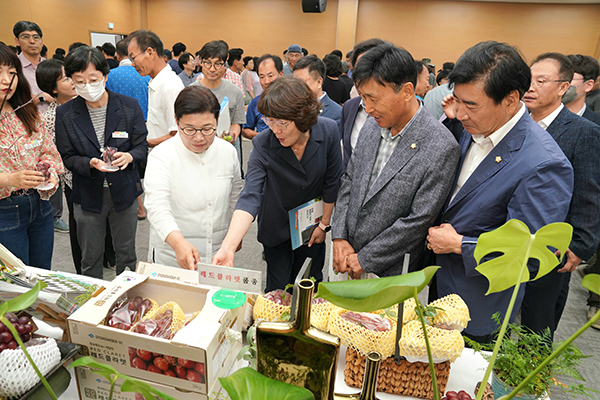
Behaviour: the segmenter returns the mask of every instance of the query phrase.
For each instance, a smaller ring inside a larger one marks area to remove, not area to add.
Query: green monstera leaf
[[[534,279],[538,279],[550,272],[558,265],[559,260],[551,248],[560,250],[560,254],[564,254],[570,243],[573,229],[568,223],[553,223],[540,228],[536,233],[532,234],[526,224],[516,219],[511,219],[499,228],[493,231],[482,234],[479,238],[474,254],[475,258],[479,266],[475,269],[489,280],[489,289],[487,294],[503,291],[520,283],[529,282],[531,278],[526,266],[528,259],[538,259],[540,264],[539,271]],[[503,255],[479,264],[486,255],[499,252]]]
[[[92,373],[94,373],[102,376],[108,380],[113,381],[112,375],[118,376],[119,372],[111,366],[98,362],[91,357],[87,356],[84,356],[72,362],[69,368],[73,368],[83,366],[87,367],[92,369]]]
[[[251,368],[247,367],[239,370],[225,378],[219,378],[222,387],[226,390],[232,400],[256,400],[261,399],[298,400],[307,400],[314,399],[313,394],[307,389],[280,382],[264,376]]]
[[[48,285],[42,281],[38,281],[35,286],[26,292],[20,295],[1,304],[0,305],[0,317],[4,316],[4,314],[11,312],[17,312],[25,309],[31,306],[36,300],[41,289],[45,288]]]
[[[587,274],[583,279],[581,285],[590,291],[596,294],[600,295],[600,275],[596,274]]]
[[[360,312],[369,312],[387,308],[413,297],[415,287],[419,293],[430,281],[439,267],[431,266],[421,270],[402,275],[372,279],[335,282],[326,282],[320,283],[315,297],[320,297],[342,308]]]

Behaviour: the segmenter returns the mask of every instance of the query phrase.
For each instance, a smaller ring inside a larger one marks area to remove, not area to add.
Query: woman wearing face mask
[[[17,56],[6,46],[0,43],[0,242],[27,265],[50,269],[52,256],[54,235],[53,228],[52,208],[48,200],[56,190],[58,175],[63,172],[63,166],[55,146],[46,131],[46,126],[40,118],[37,108],[31,101],[30,88],[23,74],[21,64]],[[43,190],[35,188],[45,182],[42,173],[36,170],[36,165],[42,162],[48,163],[52,188]]]
[[[113,237],[113,245],[116,255],[116,269],[118,275],[127,267],[134,269],[136,265],[135,238],[137,223],[137,197],[143,193],[136,165],[147,157],[147,131],[142,111],[136,100],[104,89],[110,69],[100,50],[86,46],[82,46],[69,53],[65,60],[65,74],[73,80],[78,97],[58,108],[56,116],[56,135],[57,145],[66,167],[73,172],[73,185],[71,197],[74,204],[73,211],[77,226],[77,237],[82,253],[82,275],[103,278],[102,267],[107,220]],[[119,168],[112,173],[102,158],[103,151],[109,147],[117,149],[111,165]]]

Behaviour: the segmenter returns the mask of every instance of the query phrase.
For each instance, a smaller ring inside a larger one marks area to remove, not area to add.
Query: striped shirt
[[[101,107],[97,108],[92,108],[86,103],[87,108],[91,119],[92,124],[94,128],[98,142],[100,146],[101,150],[103,150],[105,146],[105,131],[107,108],[108,102]],[[103,186],[108,188],[108,183],[105,178]]]
[[[421,101],[419,108],[408,123],[404,127],[398,134],[392,136],[390,128],[381,128],[381,138],[378,149],[377,156],[371,175],[368,190],[370,190],[373,185],[390,158],[400,141],[399,138],[403,136],[404,132],[409,128],[415,119],[415,117],[422,111],[423,105]]]

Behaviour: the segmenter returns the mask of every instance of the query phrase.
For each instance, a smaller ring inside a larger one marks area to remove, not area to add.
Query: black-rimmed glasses
[[[182,127],[180,126],[181,131],[187,136],[195,136],[197,132],[199,132],[204,136],[209,136],[213,135],[216,131],[216,128],[212,127],[207,127],[199,129],[197,129],[193,127]]]

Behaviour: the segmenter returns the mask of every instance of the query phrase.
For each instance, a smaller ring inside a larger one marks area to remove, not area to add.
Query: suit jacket
[[[582,116],[582,117],[587,119],[593,122],[598,125],[600,125],[600,113],[596,112],[589,108],[591,107],[586,107],[586,108]]]
[[[83,210],[98,213],[102,210],[103,187],[104,179],[108,181],[115,209],[117,213],[129,207],[143,192],[137,168],[137,164],[146,160],[148,150],[147,131],[142,110],[135,99],[109,91],[109,96],[106,114],[105,141],[101,147],[115,147],[120,152],[129,152],[134,160],[125,169],[114,172],[102,172],[89,166],[92,157],[102,159],[101,149],[84,99],[79,96],[58,108],[56,116],[56,138],[57,146],[66,167],[73,172],[73,189],[72,198],[74,203],[80,204]],[[114,137],[113,132],[127,133],[125,138]]]
[[[400,140],[390,158],[369,190],[369,183],[378,152],[381,135],[381,129],[373,118],[369,118],[363,127],[353,155],[343,176],[334,215],[333,237],[348,240],[358,255],[359,262],[364,270],[382,276],[401,275],[403,255],[410,252],[410,271],[418,268],[428,230],[438,216],[452,184],[460,156],[459,146],[448,130],[435,120],[425,108],[421,107],[411,123],[397,140]]]
[[[334,101],[325,93],[323,97],[320,102],[323,106],[321,110],[320,116],[323,117],[329,118],[335,121],[339,128],[342,107]]]
[[[552,137],[531,119],[527,109],[518,122],[484,159],[445,208],[441,220],[450,223],[462,237],[462,254],[442,254],[436,256],[437,264],[442,267],[436,274],[438,296],[442,297],[452,293],[460,295],[469,307],[471,320],[464,332],[481,337],[491,333],[498,327],[491,317],[496,312],[504,313],[511,297],[512,289],[486,296],[488,280],[474,269],[477,265],[473,255],[478,237],[483,233],[496,229],[509,220],[515,218],[521,220],[534,232],[546,224],[565,221],[573,188],[573,170],[569,162]],[[462,163],[473,141],[471,135],[464,131],[460,141]],[[524,293],[521,289],[514,309],[513,320],[520,307]]]
[[[596,252],[600,238],[600,170],[597,158],[600,153],[600,126],[596,125],[588,120],[574,114],[564,106],[552,123],[548,126],[547,131],[556,141],[572,165],[574,172],[574,185],[572,199],[566,221],[573,226],[573,237],[569,248],[576,255],[584,260],[588,260]]]
[[[343,151],[343,161],[344,169],[346,169],[351,155],[352,155],[351,136],[357,114],[360,108],[361,97],[356,97],[349,100],[343,105],[341,115],[340,124],[340,128]]]
[[[235,207],[258,217],[257,240],[267,247],[275,247],[290,239],[290,232],[288,211],[320,196],[328,203],[335,203],[337,198],[342,167],[341,152],[337,125],[331,119],[319,117],[317,124],[313,126],[301,160],[299,161],[290,147],[283,147],[272,131],[268,129],[256,135],[252,141],[253,149],[250,154],[244,187]]]

